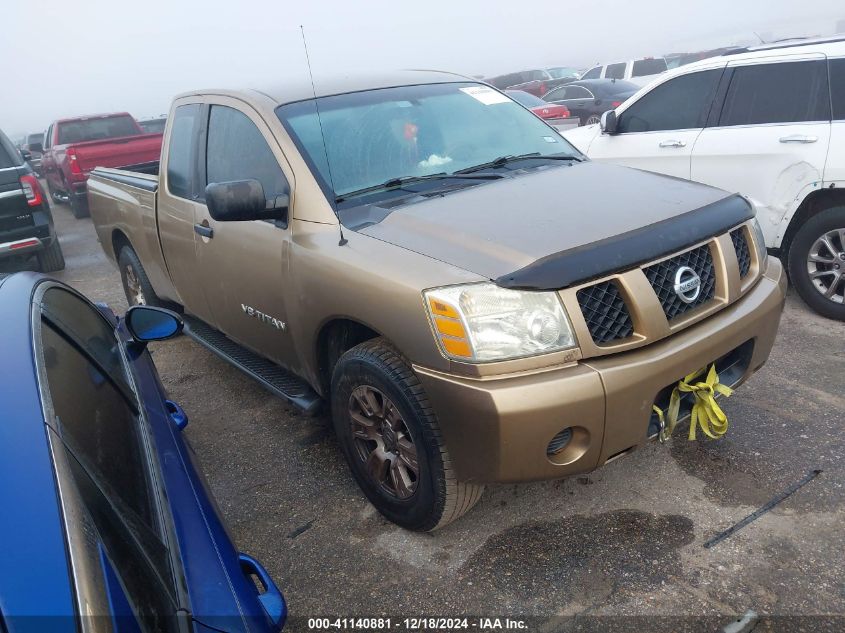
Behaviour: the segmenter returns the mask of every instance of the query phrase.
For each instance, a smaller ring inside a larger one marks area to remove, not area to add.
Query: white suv
[[[809,306],[827,317],[845,320],[845,37],[796,41],[735,52],[674,69],[603,117],[603,123],[567,131],[564,136],[592,159],[607,161],[702,182],[745,195],[755,206],[769,249],[780,254],[787,265],[793,285]]]
[[[595,79],[602,78],[624,80],[634,83],[639,86],[645,86],[668,68],[665,58],[661,57],[648,57],[643,58],[595,66],[584,73],[580,79]]]

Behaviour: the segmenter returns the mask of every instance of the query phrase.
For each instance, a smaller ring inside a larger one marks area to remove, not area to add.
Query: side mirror
[[[205,190],[206,205],[212,218],[217,221],[278,220],[287,222],[289,202],[289,195],[285,193],[271,200],[267,200],[261,183],[253,178],[245,180],[217,183],[210,183]]]
[[[21,149],[20,152],[21,156],[24,161],[29,162],[32,158],[31,152],[29,150]]]
[[[605,112],[601,116],[600,122],[601,132],[612,135],[617,133],[617,116],[615,110],[610,110]]]
[[[124,318],[127,329],[134,339],[141,343],[168,339],[180,334],[183,328],[182,318],[172,311],[157,307],[145,306],[132,306],[127,312]]]

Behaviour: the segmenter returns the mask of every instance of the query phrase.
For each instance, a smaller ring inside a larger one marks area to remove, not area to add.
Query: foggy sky
[[[263,0],[79,0],[4,0],[0,33],[0,128],[10,135],[44,130],[51,120],[62,117],[126,110],[140,118],[166,113],[173,94],[202,87],[261,87],[307,76],[299,24],[305,26],[315,81],[330,74],[371,69],[428,68],[487,75],[552,65],[581,66],[642,56],[699,50],[722,45],[754,42],[754,31],[767,38],[832,33],[845,17],[843,0],[711,0],[692,2],[681,0],[594,0],[590,2],[487,0],[375,0],[364,2],[329,0],[298,2]]]

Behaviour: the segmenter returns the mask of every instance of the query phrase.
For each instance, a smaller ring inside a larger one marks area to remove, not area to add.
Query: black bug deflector
[[[754,217],[754,212],[750,204],[739,195],[734,195],[691,211],[609,238],[546,256],[514,272],[498,277],[495,281],[498,286],[512,289],[546,291],[561,289],[615,272],[620,272],[680,250],[725,232],[737,225]]]

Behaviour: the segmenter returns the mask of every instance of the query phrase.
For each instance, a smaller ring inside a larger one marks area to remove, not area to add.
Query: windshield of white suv
[[[531,155],[542,164],[544,157],[565,155],[582,158],[581,154],[554,130],[508,97],[487,86],[468,82],[417,85],[372,90],[319,98],[319,121],[314,99],[281,106],[276,109],[277,115],[292,137],[328,196],[335,199],[394,180],[441,174],[449,175],[506,157]]]

